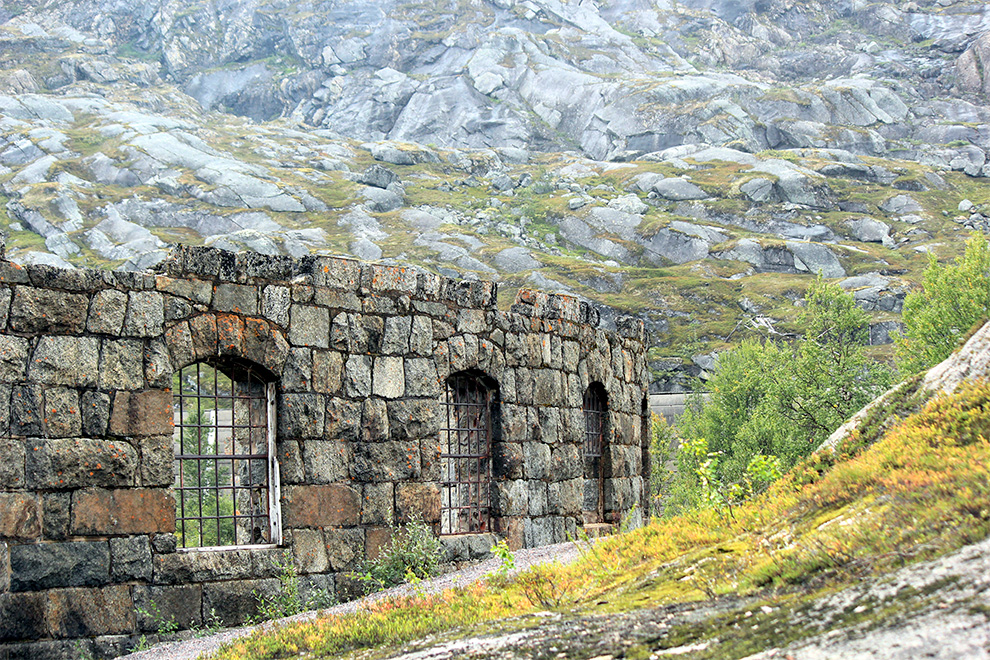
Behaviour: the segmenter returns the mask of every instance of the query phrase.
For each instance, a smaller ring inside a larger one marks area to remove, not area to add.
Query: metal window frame
[[[275,447],[276,421],[275,383],[268,381],[261,371],[236,361],[214,358],[193,363],[178,370],[178,391],[173,391],[173,413],[175,428],[173,433],[176,503],[176,530],[182,544],[180,551],[216,551],[250,548],[272,548],[282,544],[279,472]],[[243,514],[238,512],[238,497],[257,490],[266,490],[262,496],[268,509],[259,515],[253,511]],[[254,543],[242,538],[238,525],[247,521],[249,531],[259,523],[267,527],[268,538],[264,542]],[[250,475],[261,461],[265,467],[265,484],[238,483],[238,465]],[[233,520],[233,543],[221,544],[221,520]],[[184,493],[197,492],[198,511],[187,512]],[[217,545],[205,545],[207,521],[215,525]],[[214,484],[203,486],[204,464],[213,463]],[[195,485],[186,485],[184,466],[188,467],[190,462],[194,463],[196,472]],[[184,391],[183,379],[187,370],[194,370],[195,385],[192,391]],[[203,515],[204,497],[215,502],[217,510],[214,515]],[[212,370],[212,394],[204,389],[204,366]],[[238,403],[247,406],[247,423],[239,423],[236,411]],[[196,428],[195,449],[187,446],[184,431]],[[261,394],[238,391],[238,383],[263,388]],[[229,393],[220,394],[220,374],[231,383]],[[220,449],[222,435],[227,435],[230,446],[226,454]],[[242,442],[247,434],[247,453],[238,451],[238,438]],[[196,413],[197,424],[186,424],[186,414]],[[220,482],[221,466],[226,470],[229,461],[229,476]],[[221,515],[221,504],[231,506],[231,515]],[[220,421],[221,411],[229,410],[229,423]],[[208,432],[207,447],[203,447],[202,431]],[[256,419],[257,406],[264,415],[264,420]],[[203,413],[209,413],[211,420],[204,424]],[[264,433],[264,440],[253,437],[260,432]],[[194,530],[187,530],[186,522],[194,524]]]
[[[493,433],[492,389],[484,383],[481,376],[469,373],[458,373],[447,378],[444,396],[445,426],[440,429],[441,501],[440,534],[444,536],[484,533],[491,530],[491,492],[492,486],[491,453]]]
[[[585,479],[594,478],[597,483],[597,511],[591,512],[596,515],[598,522],[604,522],[604,454],[606,446],[606,435],[608,427],[608,407],[607,394],[603,386],[599,382],[594,382],[585,390],[582,408],[585,425],[585,434],[582,453],[584,462],[586,466],[590,463],[593,474],[591,478],[585,473]]]

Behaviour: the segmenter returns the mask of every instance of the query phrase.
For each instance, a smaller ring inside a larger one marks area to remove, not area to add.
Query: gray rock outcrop
[[[707,258],[711,246],[727,239],[727,235],[715,228],[677,221],[672,221],[670,226],[659,230],[653,237],[644,243],[646,260],[659,265],[664,265],[668,261],[676,264],[680,264]]]
[[[852,236],[857,240],[864,242],[875,242],[887,244],[890,242],[890,226],[873,218],[866,217],[858,219],[847,221],[846,225],[849,229]]]
[[[696,185],[688,181],[678,178],[668,178],[655,182],[651,187],[651,191],[666,199],[674,201],[684,201],[704,199],[708,197],[706,193]]]

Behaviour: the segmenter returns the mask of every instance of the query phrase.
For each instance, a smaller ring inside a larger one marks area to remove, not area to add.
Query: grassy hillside
[[[587,621],[599,617],[651,609],[674,621],[655,634],[616,641],[611,652],[629,658],[647,658],[674,647],[682,658],[736,658],[853,625],[877,625],[933,605],[931,595],[904,588],[869,606],[851,606],[832,616],[813,616],[814,625],[794,625],[795,616],[819,612],[816,603],[848,586],[908,564],[937,557],[990,535],[990,385],[980,382],[933,401],[881,436],[882,424],[866,424],[833,452],[812,456],[757,499],[726,511],[701,510],[589,545],[575,565],[537,567],[508,580],[497,578],[435,596],[424,595],[381,602],[360,613],[283,626],[233,643],[214,656],[218,660],[341,656],[365,648],[359,657],[385,657],[423,637],[443,633],[441,639],[536,628],[548,622],[547,609],[569,620]],[[703,605],[711,605],[706,617],[672,617],[685,604]]]

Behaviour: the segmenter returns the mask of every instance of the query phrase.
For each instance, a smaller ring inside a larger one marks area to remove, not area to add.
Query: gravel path
[[[290,622],[310,620],[319,615],[337,615],[350,613],[361,609],[369,603],[388,597],[413,593],[411,585],[401,585],[360,599],[343,603],[325,610],[304,613],[291,617],[257,625],[225,630],[214,635],[159,645],[144,651],[123,656],[127,660],[195,660],[203,654],[215,652],[222,644],[249,635],[259,629],[271,628]],[[437,593],[449,588],[470,584],[497,570],[500,565],[500,559],[492,558],[423,582],[417,588],[432,593]],[[537,548],[514,551],[516,572],[538,564],[553,562],[565,564],[573,561],[580,556],[579,543],[563,543]]]

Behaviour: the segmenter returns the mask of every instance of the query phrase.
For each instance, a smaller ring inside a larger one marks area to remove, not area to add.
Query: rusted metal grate
[[[585,392],[583,402],[583,409],[585,424],[585,434],[583,451],[584,461],[584,499],[583,508],[586,523],[604,522],[604,478],[602,461],[607,420],[607,403],[604,388],[598,383],[592,383]]]
[[[273,387],[248,367],[215,361],[196,363],[174,373],[173,385],[176,515],[176,531],[180,548],[194,548],[270,544],[280,542],[277,496],[277,468],[274,458],[274,434]]]
[[[491,437],[492,433],[491,392],[477,377],[472,375],[456,375],[448,379],[445,397],[445,425],[440,432],[442,487],[441,534],[448,535],[488,532],[490,528]]]
[[[602,457],[607,410],[603,388],[594,382],[586,391],[584,395],[583,407],[585,422],[584,456],[598,458]]]

